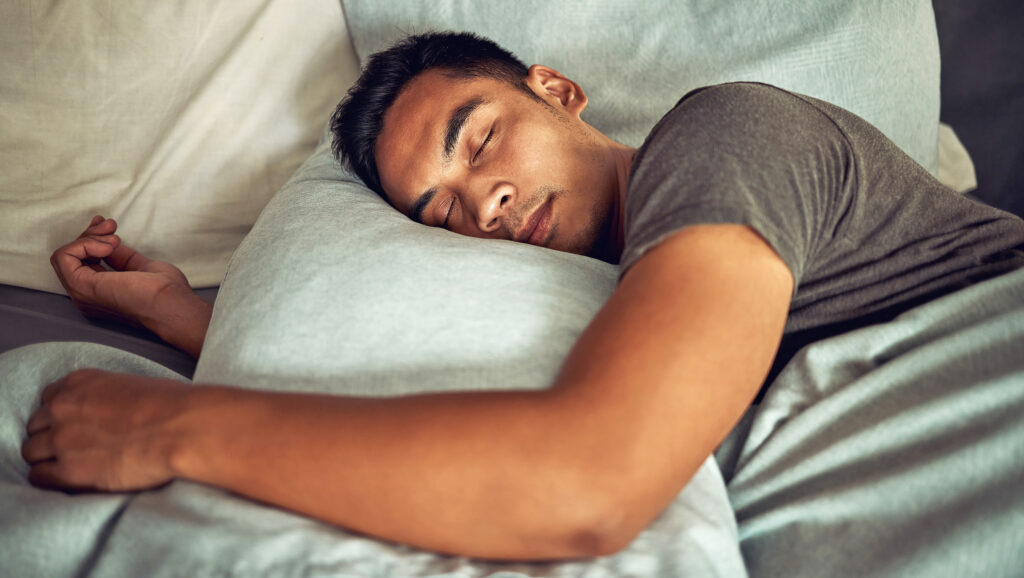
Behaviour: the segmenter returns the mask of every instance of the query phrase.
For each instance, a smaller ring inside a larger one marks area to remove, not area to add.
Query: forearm
[[[549,558],[589,556],[603,552],[603,525],[611,523],[605,505],[608,474],[625,470],[612,462],[608,428],[554,422],[558,403],[549,392],[448,394],[383,400],[254,392],[224,388],[196,388],[191,412],[182,422],[184,432],[173,462],[177,474],[376,536],[442,552],[490,558]],[[609,468],[594,468],[604,460]]]
[[[186,287],[170,287],[156,294],[148,311],[139,317],[142,324],[170,344],[196,358],[200,355],[212,314],[213,306]]]

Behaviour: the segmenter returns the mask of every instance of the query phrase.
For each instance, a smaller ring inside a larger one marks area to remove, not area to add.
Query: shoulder
[[[673,171],[705,170],[740,163],[748,169],[762,168],[767,164],[800,164],[810,161],[824,151],[828,156],[843,155],[848,143],[845,131],[839,127],[829,105],[821,101],[766,84],[743,82],[716,85],[694,90],[685,96],[656,124],[638,151],[634,162],[633,177],[652,169],[655,176],[663,174],[666,168],[671,167]]]
[[[740,103],[746,102],[759,103],[769,102],[774,99],[795,98],[796,94],[773,85],[756,82],[731,82],[701,87],[693,90],[683,96],[677,103],[673,110],[686,106],[692,106],[700,104],[723,104],[731,102]]]
[[[691,143],[702,140],[713,141],[719,144],[729,140],[770,139],[783,136],[790,128],[818,135],[822,127],[834,124],[831,119],[815,100],[768,84],[745,82],[737,82],[699,88],[688,93],[655,125],[640,150],[681,140]]]
[[[802,273],[805,256],[811,253],[805,225],[815,221],[815,208],[824,205],[840,181],[849,161],[849,147],[833,120],[816,107],[813,100],[766,84],[735,83],[708,87],[687,94],[654,128],[634,159],[627,192],[625,216],[625,247],[620,268],[623,272],[642,255],[674,232],[693,225],[730,223],[750,227],[769,243],[798,279]]]
[[[740,114],[774,111],[781,109],[798,111],[804,113],[820,113],[820,109],[814,105],[815,99],[768,84],[755,82],[733,82],[703,87],[692,90],[681,98],[663,120],[679,115],[692,114],[697,111],[713,111]]]

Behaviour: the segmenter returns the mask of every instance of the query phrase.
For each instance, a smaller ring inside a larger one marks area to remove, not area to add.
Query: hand
[[[57,249],[51,256],[51,264],[73,303],[87,317],[106,320],[113,320],[136,326],[148,326],[146,321],[157,316],[155,299],[164,291],[192,292],[185,276],[179,269],[168,263],[149,259],[123,244],[115,233],[118,225],[114,220],[97,216],[92,219],[89,227],[75,240]],[[101,262],[108,264],[114,271],[108,271]]]
[[[116,321],[149,329],[166,341],[195,357],[200,353],[212,312],[212,306],[194,294],[184,274],[176,267],[168,263],[149,259],[122,243],[116,233],[117,224],[114,220],[96,216],[85,231],[75,240],[57,249],[51,256],[51,264],[73,303],[87,317]],[[112,271],[105,268],[102,263],[108,264]]]
[[[41,394],[41,405],[30,418],[27,425],[28,436],[22,447],[22,458],[31,465],[28,480],[37,487],[71,490],[130,491],[158,487],[174,478],[170,460],[175,447],[172,432],[175,417],[184,411],[190,386],[181,382],[115,373],[93,369],[83,369],[71,373],[46,387]]]

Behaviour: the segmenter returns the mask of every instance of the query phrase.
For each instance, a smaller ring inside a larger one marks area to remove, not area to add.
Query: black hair
[[[538,99],[526,83],[529,68],[515,56],[492,41],[471,33],[433,32],[408,37],[387,49],[372,55],[356,83],[352,86],[331,117],[332,150],[336,158],[356,173],[367,186],[388,201],[381,185],[374,153],[376,143],[382,128],[385,113],[412,79],[427,70],[437,68],[452,79],[466,79],[489,77],[504,81]]]

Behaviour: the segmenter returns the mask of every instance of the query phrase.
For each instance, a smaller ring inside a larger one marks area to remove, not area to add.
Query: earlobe
[[[557,101],[562,107],[575,116],[579,116],[587,106],[587,98],[583,90],[579,85],[552,68],[542,65],[536,64],[530,67],[527,79],[528,86],[540,97],[554,104],[553,100]]]

